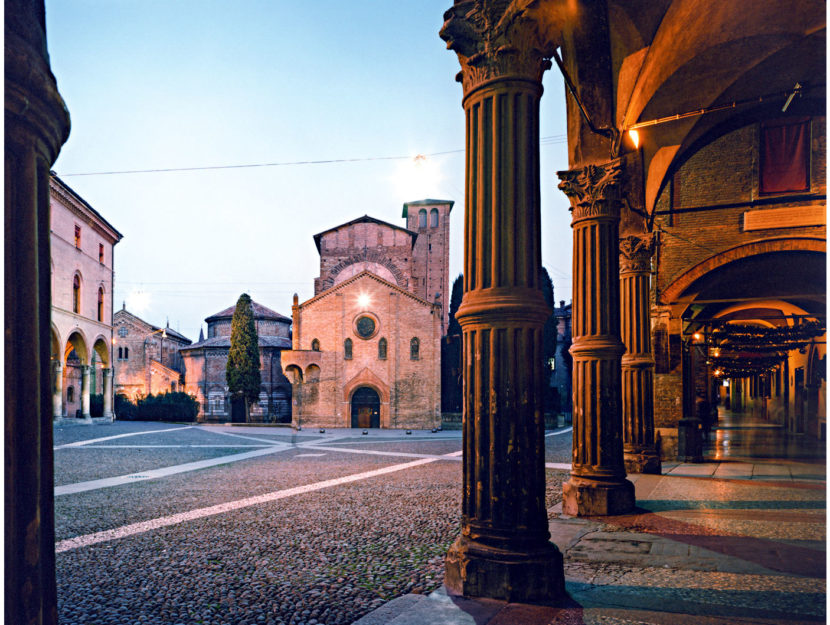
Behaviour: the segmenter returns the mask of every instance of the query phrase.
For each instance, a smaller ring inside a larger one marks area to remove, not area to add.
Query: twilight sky
[[[461,271],[463,250],[464,122],[457,59],[437,34],[452,0],[315,0],[309,3],[284,0],[46,0],[48,45],[53,71],[72,118],[71,135],[52,169],[125,236],[115,248],[115,309],[126,299],[127,309],[155,325],[169,324],[195,342],[205,317],[234,304],[242,291],[269,308],[290,316],[292,294],[309,299],[320,265],[312,235],[365,214],[402,226],[402,203],[427,198],[455,200],[451,223],[450,280]],[[571,234],[567,198],[557,190],[556,171],[567,167],[563,81],[555,68],[546,73],[541,116],[542,259],[553,280],[556,300],[571,298]],[[281,163],[281,165],[167,172],[84,175],[89,173]],[[296,164],[289,163],[343,159],[351,162]]]

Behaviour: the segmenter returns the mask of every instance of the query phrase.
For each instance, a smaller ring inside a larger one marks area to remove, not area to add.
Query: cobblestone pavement
[[[56,543],[59,614],[62,625],[106,625],[127,624],[330,625],[351,623],[391,599],[408,593],[427,594],[441,586],[444,553],[459,531],[461,432],[428,432],[372,431],[366,436],[350,430],[293,432],[280,428],[188,426],[169,424],[117,422],[107,425],[55,427]],[[547,436],[547,463],[566,463],[570,456],[570,430]],[[548,506],[558,504],[566,471],[548,468]]]

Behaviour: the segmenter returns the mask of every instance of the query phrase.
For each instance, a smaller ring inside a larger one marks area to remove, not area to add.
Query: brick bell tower
[[[448,324],[449,300],[452,285],[449,281],[449,235],[450,213],[455,201],[447,200],[425,199],[404,203],[402,216],[406,219],[406,228],[418,234],[412,254],[411,265],[412,284],[410,290],[416,295],[430,302],[439,302],[442,310],[442,336],[446,333]]]

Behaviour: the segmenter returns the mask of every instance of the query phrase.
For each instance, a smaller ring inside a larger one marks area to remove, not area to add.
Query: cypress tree
[[[253,318],[252,301],[248,294],[244,293],[238,299],[232,320],[230,348],[226,368],[226,379],[230,394],[237,399],[245,399],[246,419],[251,404],[258,401],[261,387],[260,358],[257,333]]]
[[[449,313],[449,319],[447,335],[462,335],[461,327],[455,317],[462,300],[463,294],[463,274],[459,274],[454,281],[452,286]]]

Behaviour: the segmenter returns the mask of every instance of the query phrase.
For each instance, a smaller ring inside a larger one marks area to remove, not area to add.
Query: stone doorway
[[[378,393],[373,389],[369,387],[361,387],[355,390],[352,396],[351,405],[351,427],[356,428],[380,428],[380,399]]]
[[[245,399],[242,397],[233,397],[230,399],[231,409],[231,421],[234,423],[246,423],[246,410]]]

